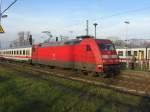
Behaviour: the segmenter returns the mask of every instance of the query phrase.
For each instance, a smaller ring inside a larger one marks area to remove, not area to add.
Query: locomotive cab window
[[[112,44],[103,43],[99,43],[98,45],[100,49],[100,50],[105,51],[114,51],[115,49],[114,45]]]
[[[91,51],[91,46],[90,45],[86,45],[86,51]]]

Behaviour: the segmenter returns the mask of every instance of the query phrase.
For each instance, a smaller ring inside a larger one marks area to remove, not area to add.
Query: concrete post
[[[140,62],[141,70],[143,70],[143,61],[141,60]]]
[[[149,72],[150,70],[150,59],[149,61]]]

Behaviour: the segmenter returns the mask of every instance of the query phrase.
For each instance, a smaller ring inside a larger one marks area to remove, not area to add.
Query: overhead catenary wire
[[[1,14],[3,14],[15,4],[18,0],[14,0],[14,2],[12,2],[5,10],[4,8],[4,12],[3,10]]]
[[[134,13],[144,11],[150,9],[150,6],[146,7],[136,9],[130,10],[129,10],[117,13],[112,14],[107,16],[102,16],[99,18],[91,21],[96,21],[108,19],[119,16],[131,13]],[[77,23],[73,25],[69,25],[65,27],[69,27],[68,28],[81,25],[81,23]]]
[[[150,6],[149,6],[147,7],[146,7],[135,9],[122,12],[116,13],[111,15],[105,16],[103,16],[99,19],[103,20],[101,19],[108,19],[114,17],[123,15],[131,13],[134,13],[147,10],[150,9]]]

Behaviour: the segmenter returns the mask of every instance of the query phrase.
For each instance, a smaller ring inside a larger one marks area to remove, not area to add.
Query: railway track
[[[29,65],[25,63],[7,62],[8,63],[0,62],[3,65],[7,66],[11,66],[18,70],[23,66],[25,70],[26,69],[33,72],[37,72],[41,74],[43,76],[50,75],[56,77],[62,78],[75,81],[79,81],[85,83],[87,83],[91,85],[98,86],[115,90],[116,91],[139,96],[150,97],[150,85],[149,76],[148,78],[142,77],[144,76],[139,77],[135,75],[128,74],[127,77],[125,74],[121,74],[121,75],[114,78],[106,78],[94,77],[91,75],[86,76],[80,73],[76,73],[71,70],[57,69],[52,69],[49,67],[45,66],[35,65],[36,66]]]

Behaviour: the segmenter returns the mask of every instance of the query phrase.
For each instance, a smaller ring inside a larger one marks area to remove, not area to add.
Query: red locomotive
[[[0,59],[14,60],[19,61],[32,61],[33,64],[42,64],[51,66],[56,67],[68,68],[89,72],[93,72],[99,74],[105,73],[109,73],[118,74],[120,69],[119,68],[119,60],[114,45],[110,40],[94,39],[93,37],[89,36],[81,36],[76,39],[67,41],[65,42],[56,42],[47,44],[43,44],[35,45],[27,47],[19,48],[14,48],[4,49],[0,50]]]
[[[59,42],[57,42],[53,44],[48,45],[42,44],[38,45],[34,45],[32,49],[32,63],[38,64],[42,64],[47,65],[74,69],[86,71],[94,72],[98,74],[104,73],[105,72],[109,73],[118,74],[119,72],[119,61],[114,45],[110,40],[94,39],[93,37],[89,36],[80,36],[82,37],[77,37],[77,39],[71,40],[63,43]]]

